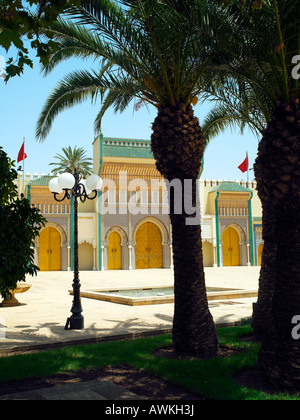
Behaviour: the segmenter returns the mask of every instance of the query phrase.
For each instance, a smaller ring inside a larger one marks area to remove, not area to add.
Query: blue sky
[[[62,147],[71,146],[83,147],[92,158],[92,144],[95,137],[93,126],[97,111],[97,104],[93,105],[88,101],[60,114],[54,122],[51,132],[43,143],[37,142],[35,136],[36,125],[39,115],[48,96],[59,80],[73,70],[91,68],[90,64],[73,60],[67,61],[56,68],[49,76],[45,77],[41,74],[38,61],[34,59],[34,69],[27,68],[22,76],[13,78],[6,84],[0,78],[0,144],[12,159],[16,159],[25,136],[25,151],[28,157],[25,161],[25,172],[43,174],[48,174],[51,170],[49,163],[53,161],[54,155],[60,152]],[[243,136],[237,131],[228,130],[211,141],[206,150],[204,170],[202,177],[210,179],[246,180],[247,175],[239,170],[238,166],[244,159],[248,150],[249,160],[251,169],[257,153],[258,140],[251,132],[246,132]],[[104,117],[102,127],[104,137],[112,137],[142,139],[150,139],[151,133],[151,125],[156,115],[156,109],[144,107],[137,112],[133,112],[133,104],[123,114],[115,114],[111,109]],[[195,106],[195,113],[201,122],[207,113],[210,105],[205,104]],[[13,54],[0,48],[0,57],[9,58]],[[250,180],[254,178],[253,171],[250,171]]]

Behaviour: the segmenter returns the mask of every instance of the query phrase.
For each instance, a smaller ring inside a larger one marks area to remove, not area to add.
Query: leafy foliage
[[[34,239],[39,233],[40,229],[44,226],[45,220],[38,209],[31,207],[29,201],[23,197],[19,198],[16,184],[13,182],[17,177],[17,173],[14,167],[14,163],[0,147],[0,293],[5,299],[10,293],[9,291],[15,288],[18,281],[25,281],[26,274],[33,275],[37,273],[38,267],[34,265]]]
[[[0,146],[0,158],[1,156],[0,165],[0,205],[6,205],[12,200],[17,197],[18,193],[17,192],[17,187],[14,181],[17,177],[17,172],[14,168],[14,164],[12,160],[6,154]]]
[[[50,22],[55,21],[59,15],[71,5],[80,4],[80,0],[56,0],[52,1],[42,0],[1,0],[0,7],[0,45],[8,52],[11,46],[17,47],[17,56],[8,59],[6,67],[6,81],[17,75],[19,76],[23,73],[25,65],[32,67],[33,63],[29,55],[29,51],[24,42],[29,41],[32,48],[36,50],[37,55],[42,63],[46,63],[48,55],[57,48],[57,44],[49,38],[44,42],[41,40],[39,30],[48,26]],[[36,6],[36,15],[32,10],[32,6]]]

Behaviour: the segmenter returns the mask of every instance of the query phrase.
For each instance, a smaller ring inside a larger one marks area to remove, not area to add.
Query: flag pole
[[[25,163],[24,154],[23,156],[23,183],[22,192],[24,195],[25,197]],[[24,152],[25,154],[25,136],[23,139],[24,148]]]
[[[248,153],[246,150],[247,165],[247,188],[249,188],[249,164]]]

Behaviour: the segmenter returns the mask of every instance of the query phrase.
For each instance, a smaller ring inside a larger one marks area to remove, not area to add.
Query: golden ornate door
[[[258,265],[261,266],[262,257],[263,249],[263,244],[260,244],[258,248]]]
[[[144,222],[138,229],[136,235],[136,269],[161,268],[163,267],[162,235],[159,229],[154,223],[150,222]]]
[[[239,240],[239,236],[237,231],[233,228],[229,227],[224,231],[222,240],[223,250],[223,266],[239,266],[240,264]]]
[[[61,238],[60,234],[58,230],[52,227],[48,227],[43,230],[40,235],[39,242],[39,267],[41,271],[61,271]]]
[[[122,269],[122,262],[121,241],[121,237],[117,232],[113,232],[109,235],[108,242],[108,269],[111,270],[117,270]]]

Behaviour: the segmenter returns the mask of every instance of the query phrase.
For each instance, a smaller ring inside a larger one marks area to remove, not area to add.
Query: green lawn
[[[233,375],[240,370],[256,366],[258,348],[260,346],[256,343],[244,341],[240,337],[251,333],[251,327],[246,326],[218,328],[220,344],[229,346],[242,350],[230,357],[216,358],[205,360],[191,360],[185,359],[177,360],[169,358],[156,357],[151,353],[158,347],[171,344],[171,335],[149,337],[135,340],[110,342],[69,347],[46,351],[42,351],[34,354],[18,355],[0,358],[0,382],[6,382],[10,380],[33,377],[40,377],[52,374],[61,373],[72,370],[86,369],[123,363],[132,365],[182,385],[208,398],[218,400],[259,400],[282,399],[300,399],[300,397],[292,397],[285,393],[272,395],[239,385],[233,379]]]

